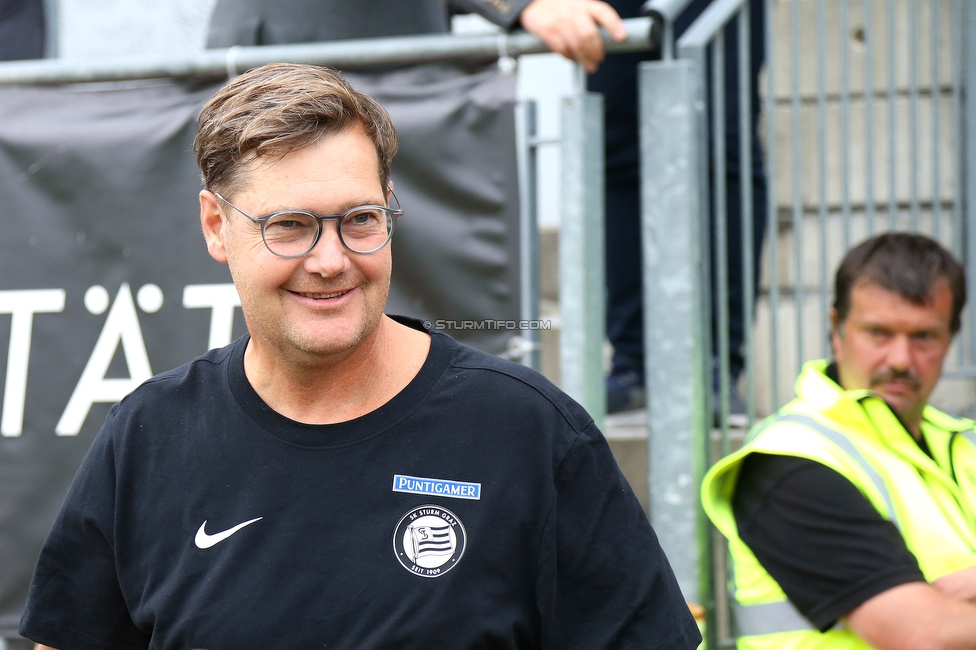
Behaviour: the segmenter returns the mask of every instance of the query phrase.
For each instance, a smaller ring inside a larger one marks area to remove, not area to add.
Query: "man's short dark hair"
[[[202,109],[198,119],[198,132],[194,144],[205,187],[229,196],[241,188],[243,181],[242,166],[257,157],[280,158],[293,151],[313,144],[326,134],[338,133],[357,126],[362,127],[375,146],[379,163],[378,174],[382,188],[387,188],[391,163],[398,146],[397,134],[389,115],[375,99],[353,87],[335,70],[311,65],[275,63],[248,71],[225,84]]]
[[[939,279],[947,280],[952,294],[951,331],[954,335],[961,327],[961,313],[966,301],[966,289],[964,269],[949,252],[933,239],[923,235],[900,232],[888,232],[868,239],[849,251],[842,260],[835,277],[834,305],[838,327],[845,322],[851,306],[851,291],[858,282],[869,282],[896,293],[906,300],[919,305],[926,303],[931,297],[933,286]]]

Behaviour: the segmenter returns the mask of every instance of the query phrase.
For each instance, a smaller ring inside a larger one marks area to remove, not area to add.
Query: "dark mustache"
[[[909,384],[914,390],[918,390],[921,386],[921,381],[913,371],[909,370],[901,370],[887,369],[871,376],[870,381],[872,387],[881,384],[891,382],[903,382]]]

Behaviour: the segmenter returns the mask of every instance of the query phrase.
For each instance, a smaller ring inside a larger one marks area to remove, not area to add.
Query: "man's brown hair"
[[[900,232],[889,232],[868,239],[849,251],[842,261],[835,276],[834,307],[838,326],[843,324],[851,308],[851,293],[854,286],[863,281],[874,283],[885,289],[896,293],[906,300],[921,306],[930,299],[934,283],[941,278],[948,282],[952,295],[951,331],[954,335],[961,327],[961,313],[966,301],[966,286],[964,269],[947,250],[934,240],[923,235]]]
[[[375,144],[379,162],[378,175],[383,189],[388,186],[390,167],[398,146],[397,134],[388,114],[375,99],[355,89],[334,70],[317,66],[275,63],[250,70],[225,84],[202,109],[198,119],[199,130],[193,144],[206,188],[230,196],[243,185],[242,165],[258,157],[280,158],[292,151],[311,145],[325,134],[342,132],[359,125]]]

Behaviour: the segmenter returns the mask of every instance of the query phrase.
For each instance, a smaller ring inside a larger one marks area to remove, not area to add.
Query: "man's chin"
[[[907,394],[901,391],[886,391],[882,388],[875,391],[901,419],[909,418],[918,411],[919,396],[915,393]]]
[[[376,332],[378,324],[368,320],[349,322],[336,321],[324,327],[316,327],[301,331],[293,331],[291,338],[294,346],[304,354],[313,358],[332,358],[343,357],[354,352],[365,343]]]

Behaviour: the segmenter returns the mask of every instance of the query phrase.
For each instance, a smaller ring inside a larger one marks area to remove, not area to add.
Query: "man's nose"
[[[319,239],[311,250],[306,254],[303,265],[306,271],[328,277],[334,276],[344,271],[349,261],[349,252],[343,245],[333,222],[325,222],[323,226]]]
[[[887,363],[891,368],[898,370],[905,370],[911,367],[911,343],[910,338],[906,335],[896,335],[892,340],[888,348]]]

